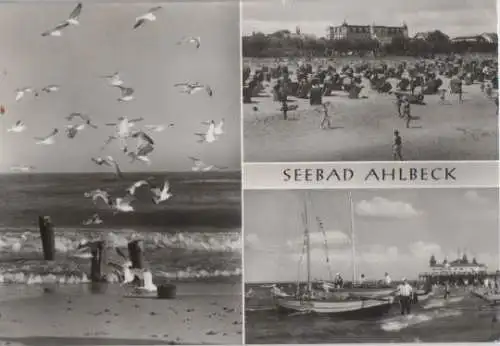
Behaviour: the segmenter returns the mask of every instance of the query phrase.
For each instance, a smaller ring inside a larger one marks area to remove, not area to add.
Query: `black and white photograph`
[[[95,345],[242,344],[241,168],[240,129],[241,91],[239,2],[223,1],[97,3],[59,2],[16,2],[0,4],[0,41],[3,48],[0,57],[0,192],[0,345]]]
[[[242,80],[244,144],[244,162],[398,161],[498,160],[498,65],[497,2],[493,0],[433,0],[411,1],[382,0],[368,9],[364,0],[337,1],[325,0],[308,1],[304,0],[242,1],[242,46],[243,62]]]
[[[246,190],[244,196],[245,276],[245,336],[247,344],[302,344],[424,342],[500,342],[500,275],[498,219],[498,189],[416,188],[412,189],[299,190]]]

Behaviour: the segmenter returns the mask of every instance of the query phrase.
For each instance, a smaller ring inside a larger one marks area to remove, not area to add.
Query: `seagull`
[[[97,213],[93,215],[93,216],[86,220],[82,222],[82,224],[87,226],[88,225],[95,225],[102,224],[103,222],[103,221]]]
[[[161,132],[165,130],[166,128],[166,126],[161,124],[159,125],[145,125],[144,128],[150,131],[155,132]],[[173,127],[174,125],[175,124],[172,123],[168,124],[168,127]]]
[[[85,192],[84,195],[87,198],[92,198],[93,202],[96,203],[99,198],[100,198],[108,204],[109,202],[109,197],[110,199],[109,193],[105,191],[100,189],[96,189],[89,192]]]
[[[107,139],[111,141],[118,138],[123,139],[128,138],[131,134],[131,129],[136,123],[145,120],[141,117],[142,118],[130,119],[130,120],[126,117],[119,117],[117,123],[107,123],[106,126],[115,126],[116,128],[116,137],[114,135]],[[115,138],[111,139],[110,140],[111,137],[115,137]]]
[[[125,87],[121,85],[114,85],[114,87],[116,87],[120,89],[121,91],[121,97],[117,99],[118,101],[123,102],[130,101],[134,99],[134,89],[129,87]]]
[[[56,85],[49,85],[44,87],[40,90],[47,93],[55,92],[59,90],[60,90],[60,86]]]
[[[134,138],[138,139],[139,143],[148,143],[152,145],[154,145],[154,141],[149,135],[142,131],[135,131],[131,133],[131,137]]]
[[[134,208],[131,204],[133,200],[134,202],[134,197],[129,195],[124,197],[119,197],[113,200],[110,200],[110,204],[111,208],[116,210],[116,212],[122,212],[126,213],[135,211],[134,210]]]
[[[210,123],[209,128],[208,128],[206,133],[196,133],[194,134],[201,137],[198,141],[198,143],[202,143],[204,142],[208,143],[212,143],[216,141],[217,140],[217,136],[215,134],[215,122],[212,120]]]
[[[223,134],[224,133],[223,129],[224,123],[224,118],[222,118],[220,122],[215,126],[214,130],[214,134],[217,136],[219,136]],[[210,122],[206,121],[206,122],[201,123],[205,125],[210,125]]]
[[[98,127],[97,125],[93,124],[89,116],[85,114],[81,113],[73,112],[75,113],[72,113],[65,118],[69,121],[70,121],[76,117],[78,117],[83,120],[85,124],[92,128],[97,129]]]
[[[113,73],[115,74],[109,75],[105,75],[101,77],[107,79],[109,85],[114,86],[122,86],[124,83],[120,76],[118,72]]]
[[[147,22],[145,21],[149,21],[151,22],[156,20],[157,19],[154,13],[159,10],[162,9],[162,6],[158,6],[150,9],[147,13],[137,17],[136,20],[135,24],[133,28],[136,29],[142,26]]]
[[[57,37],[62,35],[62,29],[63,29],[71,25],[76,26],[80,24],[78,20],[82,9],[82,3],[78,3],[76,7],[74,9],[69,16],[69,18],[52,29],[44,32],[40,35],[45,36],[55,36]]]
[[[132,184],[127,190],[128,193],[133,196],[134,194],[135,196],[135,191],[142,186],[149,185],[149,183],[145,180],[141,180]]]
[[[185,37],[177,43],[179,45],[185,43],[191,43],[195,44],[197,49],[200,48],[201,42],[201,38],[199,37]]]
[[[173,85],[176,87],[183,87],[183,88],[182,92],[185,93],[189,94],[193,94],[199,91],[204,90],[206,91],[209,96],[213,96],[213,92],[212,88],[208,85],[204,85],[197,82],[195,83],[177,83]]]
[[[54,137],[59,133],[59,131],[56,127],[48,136],[44,137],[35,137],[36,142],[37,140],[36,144],[46,145],[50,145],[55,143]]]
[[[26,173],[31,171],[35,169],[35,167],[33,166],[25,166],[21,165],[23,166],[13,166],[9,169],[14,172],[19,172]]]
[[[115,172],[118,178],[122,179],[123,177],[123,173],[122,173],[118,164],[114,159],[113,157],[109,156],[108,155],[107,159],[112,165],[113,163],[114,169],[115,167]]]
[[[22,132],[26,129],[26,125],[21,121],[19,119],[12,127],[7,130],[7,132],[11,132],[18,133]]]
[[[101,157],[96,157],[98,158],[91,158],[92,161],[96,164],[100,166],[104,165],[109,166],[111,167],[112,165],[109,161]]]
[[[153,194],[153,203],[158,204],[169,199],[173,195],[169,193],[170,185],[167,179],[165,181],[162,188],[153,188],[150,190]]]
[[[225,169],[228,167],[222,167],[214,165],[208,165],[201,160],[193,157],[189,157],[193,162],[194,166],[192,167],[192,171],[197,172],[201,171],[204,172],[209,171],[213,169]]]
[[[137,139],[137,146],[135,152],[129,152],[127,155],[132,158],[132,163],[137,160],[142,161],[149,165],[151,162],[148,156],[154,149],[154,140],[148,135],[142,131],[137,131],[132,133],[131,137]]]
[[[77,135],[79,131],[82,131],[85,127],[85,125],[84,124],[81,124],[77,125],[67,125],[66,128],[66,133],[68,138],[72,139]]]
[[[24,97],[26,93],[34,93],[36,97],[38,95],[37,93],[33,88],[29,87],[25,87],[25,88],[16,89],[16,96],[15,101],[19,101],[20,100]]]

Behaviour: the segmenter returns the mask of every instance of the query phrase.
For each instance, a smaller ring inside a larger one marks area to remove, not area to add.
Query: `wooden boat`
[[[380,315],[388,312],[391,307],[393,300],[391,299],[383,300],[361,299],[340,301],[318,300],[304,300],[289,298],[275,298],[280,310],[288,312],[303,312],[334,315],[352,315],[356,314],[365,317],[376,315]]]
[[[307,288],[305,292],[291,297],[281,297],[275,296],[274,300],[278,310],[289,312],[302,313],[313,313],[333,315],[337,316],[352,315],[357,315],[364,317],[383,314],[389,310],[394,300],[390,297],[377,299],[358,296],[358,297],[351,296],[351,292],[349,292],[347,299],[336,299],[328,293],[328,297],[317,299],[312,288],[311,273],[310,246],[307,199],[305,199],[303,219],[304,227],[304,241],[307,263]],[[352,202],[349,193],[349,199],[351,202],[351,212],[352,210]]]

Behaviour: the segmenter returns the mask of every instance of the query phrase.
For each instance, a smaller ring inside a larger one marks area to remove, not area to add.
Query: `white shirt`
[[[404,296],[408,297],[411,295],[412,291],[412,286],[407,283],[399,285],[398,289],[399,293],[400,296]]]

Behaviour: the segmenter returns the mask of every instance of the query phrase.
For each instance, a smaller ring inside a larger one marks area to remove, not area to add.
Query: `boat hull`
[[[386,301],[374,300],[369,300],[337,301],[336,302],[332,301],[303,300],[276,298],[275,300],[278,310],[286,312],[311,313],[324,314],[338,316],[368,317],[370,316],[386,314],[390,309],[393,301],[390,299]]]

